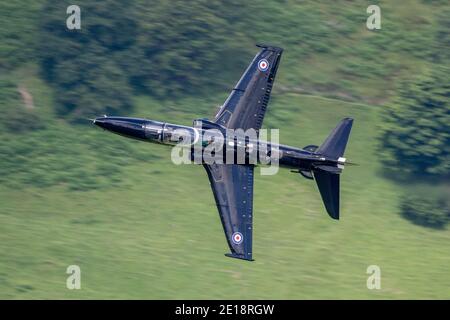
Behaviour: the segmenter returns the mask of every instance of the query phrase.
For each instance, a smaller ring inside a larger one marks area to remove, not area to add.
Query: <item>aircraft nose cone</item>
[[[106,129],[106,127],[109,122],[107,118],[105,117],[99,117],[93,120],[93,124],[94,124],[102,128]]]
[[[105,117],[99,117],[94,120],[93,123],[98,126],[104,129],[118,134],[140,139],[145,139],[145,133],[144,124],[143,124],[145,120],[136,119],[132,118],[118,117],[109,117],[103,116]]]

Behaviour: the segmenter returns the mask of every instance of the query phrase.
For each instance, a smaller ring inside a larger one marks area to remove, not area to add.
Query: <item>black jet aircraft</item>
[[[137,118],[104,116],[93,120],[94,124],[109,131],[131,138],[155,143],[173,145],[179,137],[174,138],[174,131],[183,130],[189,135],[180,140],[194,142],[202,139],[203,130],[212,129],[225,133],[227,129],[253,129],[257,131],[261,128],[283,49],[275,46],[259,45],[260,49],[212,121],[205,119],[194,120],[193,128],[169,123]],[[226,256],[252,261],[253,197],[254,163],[232,164],[210,163],[206,161],[200,161],[207,173],[230,251]],[[334,129],[320,146],[308,145],[302,149],[279,144],[273,145],[267,141],[243,141],[244,150],[248,151],[250,143],[267,146],[268,154],[276,147],[280,167],[288,168],[308,179],[315,180],[327,211],[332,219],[339,219],[339,196],[340,174],[346,161],[343,156],[352,125],[353,119],[345,117]],[[202,141],[201,146],[206,147],[209,142]],[[201,132],[195,128],[201,125]]]

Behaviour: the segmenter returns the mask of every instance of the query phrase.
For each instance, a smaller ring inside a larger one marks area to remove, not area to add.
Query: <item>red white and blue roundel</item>
[[[232,238],[231,236],[232,241],[234,244],[238,244],[242,243],[243,239],[243,235],[239,232],[235,232],[234,234],[233,232]]]
[[[269,67],[269,62],[265,59],[261,59],[260,61],[259,59],[258,65],[258,69],[263,72],[267,71]]]

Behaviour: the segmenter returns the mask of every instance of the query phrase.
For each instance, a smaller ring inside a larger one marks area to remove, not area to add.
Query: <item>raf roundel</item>
[[[263,72],[268,70],[269,66],[269,64],[267,60],[265,59],[261,59],[258,63],[258,69]]]
[[[238,244],[242,243],[243,239],[243,235],[239,232],[234,232],[236,233],[233,233],[232,237],[232,241],[234,244]]]

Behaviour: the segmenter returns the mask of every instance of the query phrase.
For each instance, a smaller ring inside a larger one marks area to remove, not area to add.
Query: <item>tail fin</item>
[[[334,219],[339,219],[340,178],[341,168],[327,165],[318,165],[313,170],[313,174],[317,184],[326,209],[329,215]],[[351,118],[345,118],[339,123],[326,139],[324,142],[315,152],[330,158],[341,160],[347,144],[353,121]],[[345,158],[341,161],[344,162]]]
[[[345,118],[340,122],[330,134],[319,148],[314,152],[336,159],[343,156],[347,144],[353,121],[353,119],[349,118]]]

